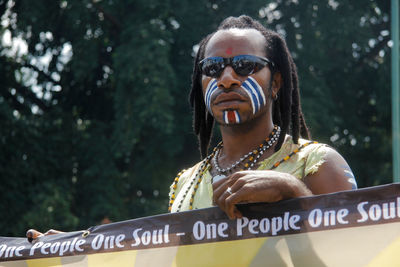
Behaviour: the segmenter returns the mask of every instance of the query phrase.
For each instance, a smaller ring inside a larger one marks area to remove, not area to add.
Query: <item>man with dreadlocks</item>
[[[199,139],[202,161],[191,168],[180,172],[171,185],[169,211],[176,212],[218,205],[231,219],[243,216],[236,208],[236,203],[263,202],[274,202],[285,199],[327,193],[357,188],[354,177],[346,161],[333,149],[324,144],[308,141],[309,133],[301,109],[296,67],[285,42],[277,33],[267,29],[258,22],[247,16],[226,18],[220,25],[216,31],[202,40],[195,59],[190,102],[194,110],[194,129]],[[212,134],[214,121],[218,122],[223,140],[208,155],[208,148]]]

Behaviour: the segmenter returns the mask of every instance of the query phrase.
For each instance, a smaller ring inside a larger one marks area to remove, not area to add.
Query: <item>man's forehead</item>
[[[208,42],[205,51],[207,55],[208,49],[209,48],[218,44],[226,42],[229,40],[228,44],[232,44],[232,42],[241,42],[251,44],[251,46],[261,48],[265,47],[265,43],[266,41],[264,37],[258,30],[254,29],[249,29],[251,28],[246,29],[230,28],[232,29],[221,30],[217,31],[211,38]],[[227,48],[228,50],[233,48]]]
[[[217,31],[214,35],[215,36],[226,34],[228,34],[239,37],[243,37],[249,35],[249,34],[252,35],[257,36],[257,35],[261,37],[262,35],[258,30],[250,28],[229,28],[231,29],[226,29]]]

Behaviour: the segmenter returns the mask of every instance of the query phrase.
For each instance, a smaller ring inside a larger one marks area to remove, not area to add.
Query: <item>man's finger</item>
[[[233,188],[232,186],[232,189],[233,193],[225,199],[224,204],[224,210],[227,214],[229,218],[233,219],[237,218],[241,218],[242,216],[241,212],[237,209],[236,204],[241,203],[247,203],[250,197],[248,190],[246,190],[242,188]]]
[[[232,187],[241,176],[242,178],[242,175],[235,173],[225,178],[221,178],[216,182],[212,184],[213,188],[213,201],[215,202],[219,201],[218,200],[226,191],[228,187]]]
[[[228,197],[229,193],[228,191],[227,193],[228,188],[232,187],[232,183],[233,185],[235,181],[234,181],[230,179],[225,179],[218,187],[214,187],[213,190],[213,201],[216,202],[221,202],[221,199],[224,199],[223,200]]]
[[[49,230],[45,233],[44,234],[45,236],[50,235],[52,235],[62,233],[62,232],[57,230],[51,229]]]

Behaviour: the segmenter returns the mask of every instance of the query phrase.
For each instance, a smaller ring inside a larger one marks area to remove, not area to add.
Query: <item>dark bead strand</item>
[[[211,160],[217,152],[222,146],[222,141],[213,149],[213,152],[204,160],[195,176],[190,183],[183,196],[177,208],[177,212],[179,212],[182,206],[183,202],[196,180],[196,182],[190,199],[189,210],[192,210],[193,208],[194,197],[201,182],[203,178],[202,175],[209,166]],[[245,165],[246,168],[250,169],[255,166],[257,161],[266,150],[264,144],[261,144],[257,150],[252,151],[253,154],[258,155],[254,157],[250,157],[248,162]],[[318,144],[318,142],[312,141],[304,144],[292,152],[281,160],[275,163],[270,169],[271,170],[275,169],[282,163],[289,160],[292,156],[296,154],[301,150],[311,144]],[[173,192],[169,204],[169,211],[171,211],[175,198],[175,193],[180,176],[184,173],[185,170],[182,170],[177,176],[174,181],[173,186]],[[277,132],[272,136],[270,141],[275,142],[276,140],[273,141],[272,139],[278,139],[279,133]],[[268,142],[267,138],[264,142]]]
[[[272,170],[276,168],[282,163],[289,160],[292,156],[296,154],[301,150],[311,144],[317,144],[319,143],[315,141],[311,141],[311,142],[306,143],[301,146],[300,147],[296,149],[288,155],[281,160],[275,163],[275,164],[269,169]]]
[[[273,130],[267,138],[260,144],[258,148],[251,151],[243,156],[229,167],[223,169],[219,166],[218,162],[218,158],[219,152],[220,152],[223,145],[221,143],[221,146],[217,148],[215,155],[212,160],[216,170],[220,173],[230,173],[239,166],[242,162],[248,158],[250,158],[249,159],[248,163],[244,165],[248,169],[250,169],[255,166],[255,165],[257,161],[261,156],[264,152],[266,150],[272,146],[278,139],[280,134],[280,127],[276,125],[275,125]]]
[[[191,181],[190,184],[185,191],[177,208],[177,212],[179,212],[182,206],[184,200],[195,182],[196,181],[197,181],[195,186],[194,186],[190,201],[189,209],[192,210],[193,208],[194,197],[197,191],[199,185],[202,180],[202,175],[207,168],[209,167],[211,158],[212,158],[217,150],[218,147],[221,146],[222,142],[220,142],[213,150],[213,152],[204,160],[199,169],[199,170]],[[169,209],[168,209],[171,213],[173,202],[174,204],[175,196],[176,198],[175,193],[177,186],[176,186],[179,180],[180,176],[183,172],[183,170],[177,178],[179,179],[175,178],[173,187],[173,191],[169,205]]]

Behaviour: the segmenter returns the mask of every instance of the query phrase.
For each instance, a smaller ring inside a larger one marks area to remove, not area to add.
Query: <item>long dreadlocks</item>
[[[201,157],[206,158],[214,124],[214,119],[210,113],[206,109],[203,96],[201,79],[202,74],[198,64],[204,58],[205,48],[211,37],[219,30],[225,30],[233,28],[244,29],[253,29],[257,30],[265,37],[266,43],[265,51],[267,56],[275,63],[275,67],[274,71],[279,71],[283,79],[283,86],[279,89],[278,97],[273,106],[273,122],[281,127],[281,133],[274,151],[279,150],[284,141],[286,133],[291,133],[293,140],[297,144],[300,136],[309,139],[309,133],[301,109],[299,93],[298,80],[296,67],[285,42],[280,35],[273,31],[267,29],[261,24],[248,16],[243,15],[239,17],[228,17],[220,24],[217,30],[204,38],[201,42],[195,59],[192,80],[192,86],[189,101],[194,110],[193,126],[195,133],[199,138],[199,142]]]

